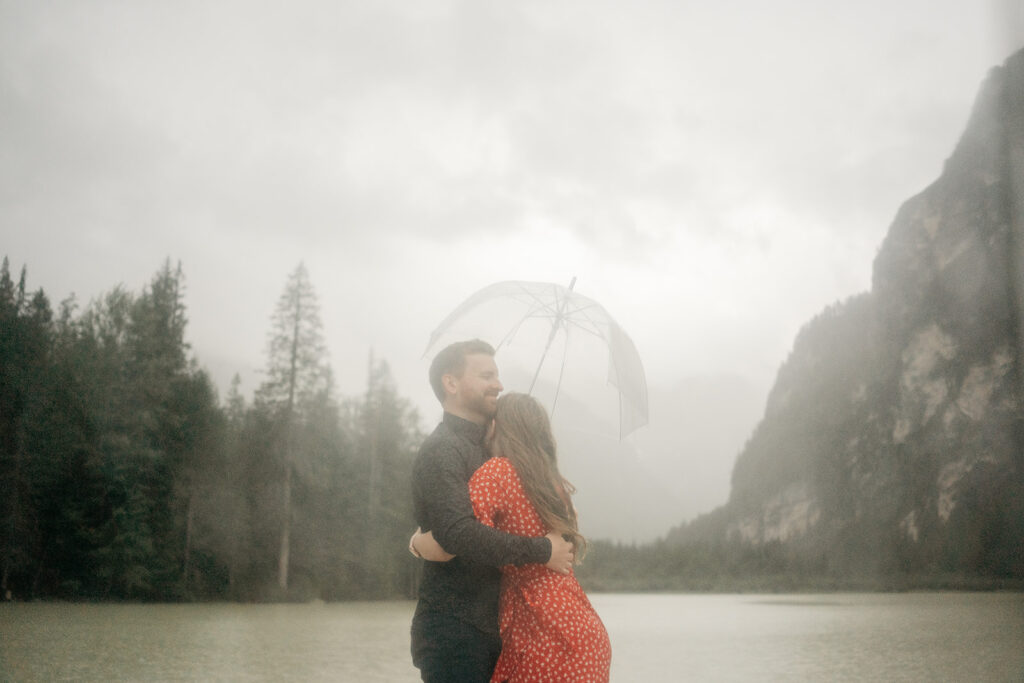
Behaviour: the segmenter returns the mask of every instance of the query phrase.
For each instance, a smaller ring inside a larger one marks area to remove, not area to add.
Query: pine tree
[[[275,427],[281,474],[281,515],[278,558],[278,585],[283,592],[288,589],[292,517],[292,482],[299,453],[297,448],[303,423],[313,413],[314,407],[331,394],[331,379],[322,332],[318,301],[304,264],[300,263],[290,275],[273,315],[268,348],[267,378],[257,394],[257,401],[267,413]]]
[[[0,268],[0,599],[17,589],[26,594],[38,555],[37,547],[39,540],[36,511],[32,499],[32,457],[29,439],[34,405],[38,405],[38,384],[43,380],[50,341],[50,314],[48,301],[40,289],[30,300],[26,292],[26,271],[23,267],[17,286],[10,278],[8,261],[5,257]]]
[[[119,287],[89,306],[78,322],[72,322],[70,308],[63,309],[58,325],[59,371],[63,377],[61,398],[75,423],[64,426],[73,442],[64,446],[64,455],[91,485],[60,509],[49,511],[48,522],[56,529],[67,529],[77,516],[89,533],[77,543],[88,554],[73,564],[90,567],[74,580],[84,584],[85,593],[101,596],[162,598],[180,597],[187,588],[189,536],[195,472],[212,447],[218,409],[212,387],[205,374],[187,360],[182,270],[166,262],[138,297]],[[67,489],[66,482],[55,476],[49,483],[54,491]]]
[[[137,383],[130,382],[132,320],[135,297],[121,287],[117,287],[98,300],[92,302],[82,316],[73,351],[69,354],[72,374],[77,380],[77,403],[82,413],[83,433],[82,449],[91,468],[101,477],[97,489],[98,499],[87,503],[93,509],[90,551],[83,563],[92,568],[84,578],[87,583],[86,592],[101,597],[149,597],[153,590],[153,543],[152,513],[155,502],[150,494],[148,474],[156,456],[140,439],[140,424],[148,423],[147,415],[152,406],[139,404]]]
[[[361,569],[364,594],[380,597],[407,594],[414,577],[415,564],[403,552],[412,516],[411,501],[409,493],[412,464],[421,437],[417,413],[408,400],[399,396],[386,361],[377,361],[371,352],[368,365],[367,388],[361,400],[349,403],[349,430],[353,436],[355,454],[351,479],[353,483],[351,495],[354,500],[353,528],[361,531],[349,553],[350,560]]]
[[[241,378],[237,374],[233,377],[223,410],[224,431],[218,460],[213,463],[206,483],[207,487],[204,499],[208,510],[206,546],[210,553],[218,558],[226,567],[226,589],[229,596],[237,598],[239,591],[239,579],[251,553],[250,530],[248,523],[247,496],[248,483],[245,440],[248,410],[240,389]]]

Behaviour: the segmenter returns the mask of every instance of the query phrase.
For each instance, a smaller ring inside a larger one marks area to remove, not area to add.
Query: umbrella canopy
[[[619,437],[623,437],[648,422],[647,385],[642,363],[632,340],[599,303],[574,291],[575,277],[568,287],[552,283],[517,281],[498,282],[477,291],[451,312],[432,333],[424,355],[440,350],[442,341],[478,337],[492,343],[501,359],[503,350],[518,346],[530,348],[536,363],[526,392],[534,394],[544,373],[552,375],[546,382],[555,386],[550,408],[553,417],[559,395],[572,379],[566,375],[567,366],[585,364],[581,371],[592,376],[597,367],[592,367],[600,353],[606,356],[607,370],[606,383],[614,388],[617,396]],[[580,382],[575,399],[587,402],[590,392]]]

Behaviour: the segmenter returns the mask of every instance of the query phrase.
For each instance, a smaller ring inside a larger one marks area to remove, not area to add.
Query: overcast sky
[[[567,282],[604,305],[637,343],[652,387],[695,377],[732,377],[764,398],[801,325],[827,305],[869,288],[872,260],[900,203],[935,180],[962,131],[985,73],[1019,47],[1021,11],[1017,2],[962,0],[615,2],[370,1],[362,2],[16,2],[0,0],[0,249],[16,270],[27,265],[30,289],[43,287],[55,303],[74,292],[82,304],[120,283],[138,292],[168,257],[184,265],[192,350],[223,388],[237,371],[248,395],[259,380],[270,317],[289,272],[304,260],[318,294],[338,388],[345,395],[363,390],[369,349],[390,363],[401,392],[421,405],[426,423],[439,417],[425,382],[424,348],[431,330],[463,299],[490,282],[513,279]],[[738,449],[755,425],[734,435]],[[724,501],[727,479],[714,492]]]

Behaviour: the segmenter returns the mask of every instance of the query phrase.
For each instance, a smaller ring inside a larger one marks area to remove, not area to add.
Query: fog
[[[426,429],[441,413],[426,384],[423,350],[435,325],[475,290],[502,279],[568,283],[603,305],[636,343],[650,388],[650,423],[627,439],[614,459],[580,451],[566,455],[598,536],[645,540],[726,500],[732,461],[758,420],[769,388],[801,325],[829,304],[868,289],[874,255],[900,203],[935,180],[966,122],[984,74],[1021,45],[1022,10],[1014,2],[759,3],[740,0],[708,6],[699,3],[301,2],[296,3],[0,2],[0,239],[14,270],[27,265],[29,288],[43,287],[55,303],[74,293],[81,306],[120,283],[139,290],[166,258],[183,263],[191,350],[223,390],[238,373],[248,394],[259,384],[271,313],[291,269],[304,261],[317,291],[338,392],[357,395],[365,385],[368,353],[388,361],[400,391],[418,406]],[[622,487],[624,471],[639,482]]]

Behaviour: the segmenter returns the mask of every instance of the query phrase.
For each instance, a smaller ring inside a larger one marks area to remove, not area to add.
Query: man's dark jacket
[[[442,547],[457,557],[446,563],[424,562],[417,614],[425,611],[447,613],[487,633],[496,634],[498,630],[498,604],[500,588],[500,566],[547,562],[552,551],[549,539],[513,536],[484,525],[475,519],[468,491],[468,482],[474,472],[489,457],[484,446],[486,428],[446,412],[441,422],[420,448],[413,470],[413,497],[416,522],[423,531],[431,531]]]

